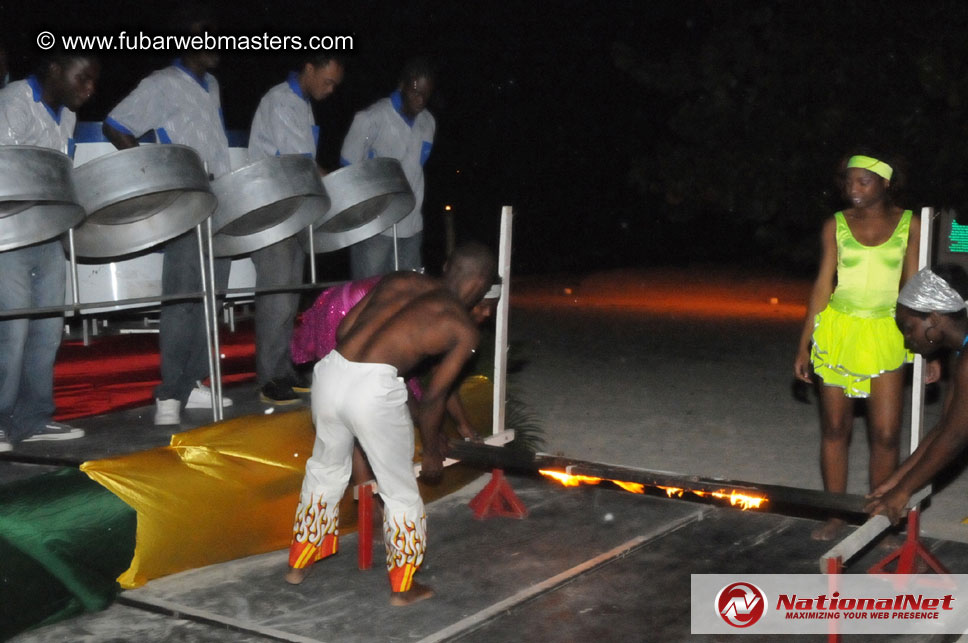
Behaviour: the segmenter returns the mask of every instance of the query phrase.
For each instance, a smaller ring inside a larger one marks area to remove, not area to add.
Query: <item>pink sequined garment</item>
[[[346,283],[326,289],[318,297],[312,306],[302,314],[299,325],[294,328],[291,344],[292,360],[297,364],[317,361],[324,357],[336,347],[336,334],[339,324],[346,315],[379,281],[382,276],[375,276],[359,281]]]
[[[346,315],[381,279],[380,275],[332,287],[322,292],[312,306],[301,315],[300,322],[294,329],[291,342],[291,351],[293,362],[297,364],[317,361],[324,357],[336,347],[336,334],[339,324]],[[417,378],[410,378],[406,383],[417,401],[421,398],[421,391]]]

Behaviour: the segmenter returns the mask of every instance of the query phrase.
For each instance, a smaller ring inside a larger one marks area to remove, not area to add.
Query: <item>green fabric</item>
[[[136,513],[116,496],[75,468],[62,470],[25,479],[0,487],[0,641],[28,628],[52,623],[83,612],[104,609],[112,603],[120,589],[116,579],[130,564],[135,544]]]
[[[857,155],[851,157],[848,161],[847,168],[858,168],[865,169],[880,176],[888,181],[892,178],[893,172],[893,168],[886,163],[875,158],[861,155]]]
[[[850,230],[843,213],[835,213],[837,247],[838,251],[837,286],[830,300],[830,307],[839,312],[866,318],[892,317],[896,302],[907,244],[912,212],[908,210],[904,212],[891,237],[879,246],[865,246],[856,240]]]

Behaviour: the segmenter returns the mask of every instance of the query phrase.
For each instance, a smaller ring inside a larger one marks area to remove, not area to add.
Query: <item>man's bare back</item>
[[[415,415],[421,433],[423,450],[423,476],[432,479],[440,475],[444,451],[439,431],[445,408],[446,398],[465,364],[475,351],[479,340],[479,331],[468,313],[469,303],[461,301],[455,293],[438,280],[417,273],[402,272],[388,275],[353,308],[340,325],[336,350],[348,361],[387,364],[395,367],[401,377],[428,358],[438,358]],[[486,279],[481,281],[481,287],[472,289],[469,298],[481,298],[488,283]]]
[[[438,281],[415,273],[395,273],[384,278],[347,316],[339,328],[337,350],[349,361],[382,363],[394,366],[401,375],[406,374],[428,357],[445,355],[462,340],[473,343],[472,350],[477,344],[477,330],[466,309],[457,297]]]
[[[414,415],[420,431],[422,450],[422,477],[433,479],[441,475],[445,443],[440,430],[447,400],[465,364],[474,352],[479,340],[479,333],[470,312],[483,298],[494,277],[495,263],[492,253],[482,246],[471,244],[459,248],[451,255],[441,280],[406,271],[385,276],[346,316],[338,329],[336,350],[316,366],[316,379],[326,379],[334,364],[375,364],[393,367],[397,376],[404,376],[423,362],[432,362],[429,379]],[[350,393],[339,387],[346,381],[330,379],[327,386],[313,390],[314,421],[318,432],[325,430],[337,436],[331,440],[336,445],[349,430],[339,413],[322,421],[323,409],[340,407]],[[401,442],[398,429],[401,424],[390,420],[391,430],[382,421],[374,423],[365,418],[357,424],[357,438],[367,437],[371,450],[381,451],[386,430],[391,441]],[[302,561],[309,550],[295,537],[290,552],[291,568],[285,579],[292,584],[301,582],[310,568]],[[390,602],[394,605],[407,605],[433,596],[433,589],[413,581],[409,588],[395,590]],[[418,498],[415,480],[408,483],[398,482],[396,487],[404,496],[409,484]],[[386,462],[384,471],[394,481],[393,466]],[[405,461],[399,464],[411,475],[409,453]],[[332,481],[324,477],[311,483],[321,487]],[[366,391],[366,382],[354,380],[353,386]],[[408,417],[405,432],[409,435],[413,426]],[[366,378],[377,371],[365,367]],[[328,390],[334,398],[324,400],[324,391]],[[384,485],[377,472],[377,479],[383,491]],[[406,401],[394,403],[402,405],[406,413]],[[317,393],[322,404],[317,410]],[[312,478],[307,464],[307,481]],[[474,317],[485,318],[475,311]],[[318,458],[315,447],[312,458]]]

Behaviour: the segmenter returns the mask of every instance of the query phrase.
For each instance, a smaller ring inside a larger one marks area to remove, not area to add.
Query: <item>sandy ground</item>
[[[685,270],[614,271],[581,278],[532,278],[515,281],[510,324],[511,358],[527,362],[512,378],[512,391],[528,404],[545,433],[545,450],[574,457],[652,469],[822,489],[819,467],[819,423],[815,396],[809,391],[807,404],[793,396],[792,364],[810,283],[700,266]],[[968,526],[960,522],[967,515],[968,474],[957,476],[936,494],[923,516],[923,531],[930,536],[968,542]],[[849,492],[867,493],[867,431],[863,417],[857,417],[851,451]],[[926,428],[933,426],[941,407],[937,402],[926,407]],[[906,410],[902,453],[908,453],[910,410]]]

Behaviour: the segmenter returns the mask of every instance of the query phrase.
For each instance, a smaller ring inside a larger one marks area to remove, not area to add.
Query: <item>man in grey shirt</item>
[[[57,314],[34,317],[12,317],[0,319],[0,451],[9,451],[19,442],[74,439],[84,436],[83,430],[53,421],[55,409],[53,390],[54,365],[64,328],[63,315]],[[75,113],[93,94],[100,72],[100,64],[90,57],[60,55],[47,58],[38,74],[12,83],[0,91],[0,145],[43,147],[73,156]],[[66,279],[64,250],[60,239],[56,238],[0,252],[0,275],[4,278],[0,292],[0,311],[62,305],[65,299]]]
[[[223,120],[218,83],[209,71],[218,66],[219,56],[214,51],[193,51],[185,53],[170,66],[150,74],[110,112],[102,127],[105,135],[119,150],[136,146],[138,137],[153,129],[159,142],[187,145],[197,151],[212,177],[216,178],[230,171],[229,148]],[[200,383],[209,373],[203,302],[192,300],[166,303],[162,307],[160,319],[161,384],[155,389],[156,407],[154,423],[159,425],[180,424],[180,408],[210,408],[212,404],[211,390]],[[198,244],[193,232],[188,232],[163,245],[162,291],[164,295],[201,291]],[[201,14],[183,18],[190,33],[199,34],[215,31],[209,17]],[[223,259],[216,261],[216,287],[227,287],[229,262]],[[231,400],[223,399],[223,406],[231,405]]]
[[[313,115],[311,100],[320,101],[328,97],[343,79],[343,63],[330,55],[318,55],[304,60],[297,71],[291,72],[286,80],[270,89],[261,100],[252,122],[248,152],[251,161],[284,154],[302,154],[316,159],[319,130]],[[258,295],[255,300],[256,369],[261,401],[272,404],[290,404],[299,401],[297,391],[306,392],[310,389],[307,378],[294,370],[291,358],[290,343],[300,295],[294,291]],[[294,236],[252,253],[251,258],[256,266],[256,287],[270,287],[302,284],[306,254]]]
[[[422,207],[424,192],[424,176],[423,167],[430,155],[435,135],[435,120],[426,107],[434,88],[434,73],[426,59],[416,57],[404,66],[397,91],[356,114],[342,146],[340,162],[343,166],[378,157],[389,157],[399,160],[416,198],[414,209],[396,225],[400,270],[415,270],[423,266],[421,254],[423,224]],[[354,280],[385,274],[397,269],[394,264],[393,227],[382,233],[351,246],[351,272]]]

